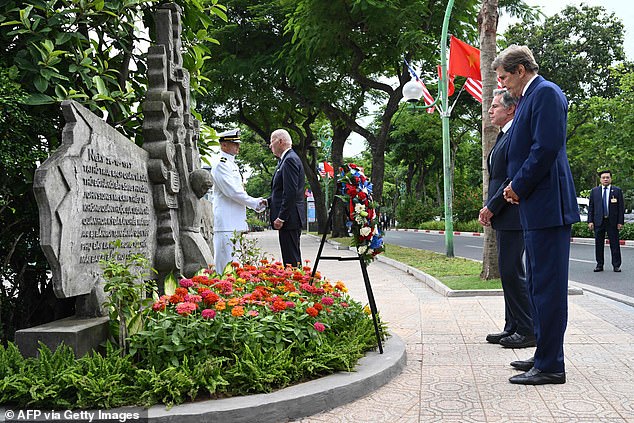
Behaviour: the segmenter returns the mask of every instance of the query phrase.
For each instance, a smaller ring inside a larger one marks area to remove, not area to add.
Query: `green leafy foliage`
[[[15,69],[2,67],[0,59],[0,166],[2,173],[0,180],[0,282],[0,340],[4,341],[13,339],[13,334],[17,328],[32,326],[48,321],[49,316],[66,317],[63,311],[44,299],[53,296],[51,280],[46,274],[47,264],[39,243],[39,219],[36,202],[31,188],[37,161],[43,161],[47,156],[49,144],[45,138],[51,135],[50,128],[57,120],[57,116],[53,114],[36,118],[23,103],[27,94],[20,86]]]
[[[115,249],[111,257],[106,260],[100,260],[99,264],[103,271],[103,277],[105,281],[104,290],[108,295],[108,300],[103,304],[109,308],[111,334],[116,337],[122,355],[126,355],[128,348],[128,337],[139,331],[144,325],[144,321],[148,306],[152,303],[152,297],[157,290],[155,281],[148,278],[150,275],[149,260],[141,254],[121,254],[118,250],[121,246],[121,241],[117,240],[114,244]]]

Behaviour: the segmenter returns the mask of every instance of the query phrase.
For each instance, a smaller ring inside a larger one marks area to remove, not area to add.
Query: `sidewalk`
[[[503,298],[499,296],[447,297],[440,295],[412,276],[385,263],[374,261],[368,269],[378,309],[389,328],[407,344],[407,364],[402,374],[375,392],[359,400],[323,413],[298,420],[302,423],[366,422],[370,423],[433,422],[623,422],[634,423],[634,308],[591,293],[569,296],[569,317],[565,348],[567,372],[567,383],[563,385],[527,386],[509,384],[508,378],[518,373],[509,366],[510,361],[531,357],[534,348],[511,350],[487,343],[484,339],[487,333],[500,331],[503,324]],[[353,296],[365,304],[367,299],[359,266],[355,262],[321,261],[318,270],[328,278],[345,282]],[[280,254],[275,231],[254,233],[262,249],[279,259]],[[303,258],[309,260],[312,267],[319,245],[319,239],[302,235],[301,243]],[[327,244],[322,255],[339,256],[352,255],[351,251],[339,251]]]

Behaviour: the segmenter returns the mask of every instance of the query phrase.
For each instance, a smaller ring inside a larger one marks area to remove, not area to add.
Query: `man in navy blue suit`
[[[506,89],[495,89],[493,93],[493,100],[488,112],[493,125],[500,127],[500,132],[495,144],[488,155],[487,166],[489,174],[488,197],[485,206],[480,210],[479,219],[481,224],[487,226],[491,225],[495,229],[498,253],[498,265],[503,291],[505,307],[505,325],[501,333],[488,334],[486,340],[491,343],[496,343],[508,348],[523,348],[535,346],[536,341],[534,333],[524,266],[524,243],[518,205],[508,203],[503,197],[503,190],[508,182],[506,157],[508,146],[508,132],[513,122],[517,101]]]
[[[512,126],[509,130],[509,144],[507,156],[507,173],[511,181],[504,190],[504,197],[513,204],[519,204],[521,224],[524,232],[527,266],[527,276],[537,348],[532,359],[510,363],[524,372],[509,379],[510,383],[531,385],[560,384],[566,381],[563,344],[567,324],[568,306],[567,299],[571,224],[580,221],[574,184],[566,152],[566,138],[568,102],[560,87],[538,75],[539,67],[528,47],[511,45],[497,56],[491,64],[502,84],[514,96],[520,99]]]
[[[624,209],[623,194],[621,189],[615,186],[611,185],[612,179],[612,175],[610,170],[603,170],[598,173],[601,181],[601,185],[593,188],[590,195],[588,211],[588,225],[589,229],[594,231],[595,237],[595,255],[597,264],[594,270],[596,272],[603,271],[604,261],[604,254],[605,234],[607,230],[611,253],[611,260],[614,272],[620,272],[621,260],[621,255],[619,241],[619,232],[622,228],[624,223]]]
[[[278,236],[284,264],[298,267],[302,266],[300,243],[301,232],[306,222],[306,215],[304,201],[305,175],[303,166],[300,157],[292,150],[292,140],[289,133],[283,129],[279,129],[272,132],[269,145],[274,155],[280,159],[271,183],[271,195],[267,200],[270,211],[270,219],[272,227],[280,232]]]

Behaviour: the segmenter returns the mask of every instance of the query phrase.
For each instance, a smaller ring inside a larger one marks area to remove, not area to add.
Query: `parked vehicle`
[[[580,216],[582,222],[587,222],[588,220],[588,215],[589,199],[587,198],[577,197],[577,201],[579,209]]]

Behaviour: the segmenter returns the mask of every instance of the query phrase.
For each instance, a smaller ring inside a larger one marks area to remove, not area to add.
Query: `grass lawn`
[[[481,280],[479,276],[482,269],[482,263],[471,260],[457,257],[449,258],[444,255],[439,253],[411,248],[403,247],[391,244],[386,244],[385,256],[411,266],[437,278],[450,289],[457,290],[488,289],[501,289],[501,283],[500,279],[495,279],[487,281]],[[338,242],[343,245],[349,245],[351,238],[332,238],[329,240]]]

